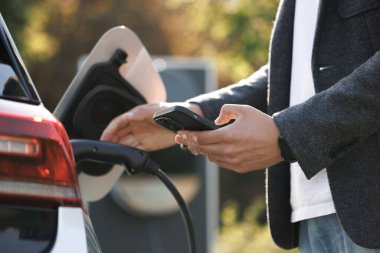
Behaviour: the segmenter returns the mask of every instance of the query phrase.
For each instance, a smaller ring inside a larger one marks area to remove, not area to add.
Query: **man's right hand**
[[[183,106],[201,115],[203,114],[199,106],[197,105],[184,102],[185,103],[170,103],[148,104],[140,105],[125,113],[120,115],[113,119],[102,133],[101,140],[131,146],[147,151],[153,151],[169,147],[176,144],[174,140],[175,134],[172,132],[157,124],[153,120],[153,116],[155,112],[163,109],[177,105]]]

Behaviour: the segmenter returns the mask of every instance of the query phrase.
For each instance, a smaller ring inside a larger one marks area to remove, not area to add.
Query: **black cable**
[[[165,184],[174,197],[178,204],[179,205],[181,214],[185,222],[188,240],[189,240],[190,253],[197,253],[196,248],[195,235],[192,218],[191,214],[187,205],[183,198],[171,180],[159,167],[156,163],[151,160],[149,160],[145,169],[145,173],[146,172],[157,177],[161,182]]]
[[[188,206],[175,186],[168,176],[163,172],[155,162],[150,159],[149,154],[141,150],[123,145],[105,142],[90,140],[82,140],[79,139],[75,140],[71,140],[71,143],[76,161],[78,164],[82,161],[88,160],[111,164],[120,163],[124,164],[128,173],[134,175],[143,172],[145,172],[155,176],[162,181],[172,194],[179,205],[181,213],[185,223],[190,249],[190,253],[196,253],[196,246],[194,229],[191,215]],[[100,166],[101,173],[96,172],[96,175],[101,175],[109,172],[108,167]]]

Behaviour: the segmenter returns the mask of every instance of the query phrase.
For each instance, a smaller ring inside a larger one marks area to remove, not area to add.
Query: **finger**
[[[198,150],[193,148],[190,148],[189,146],[188,150],[194,155],[199,155],[200,154]]]
[[[221,158],[228,159],[229,156],[228,149],[227,149],[225,144],[220,144],[202,145],[197,145],[192,143],[188,143],[191,148],[196,148],[198,153],[203,154],[208,154],[218,158],[221,159]]]
[[[147,120],[152,121],[153,113],[159,109],[159,105],[155,104],[145,104],[143,105],[137,106],[132,109],[129,111],[114,118],[108,125],[103,132],[101,137],[100,139],[104,141],[109,141],[113,139],[115,134],[123,128],[127,127],[130,122],[134,122]]]
[[[125,128],[123,128],[118,131],[115,135],[119,137],[120,138],[121,138],[126,135],[132,132],[132,129],[129,127]]]
[[[191,143],[184,139],[180,136],[176,136],[175,139],[176,143],[181,145],[181,149],[190,151],[192,153],[195,155],[202,154],[200,155],[205,155],[205,153],[201,152],[198,145],[193,143]],[[184,147],[186,148],[183,148]]]
[[[178,144],[188,147],[188,145],[187,136],[185,135],[178,135],[178,133],[175,137],[175,142]]]
[[[116,133],[117,132],[122,128],[126,127],[128,124],[128,113],[124,113],[114,118],[108,125],[104,130],[101,136],[100,140],[104,141],[108,141],[112,140],[112,139]]]
[[[129,146],[134,147],[136,147],[141,144],[140,143],[138,139],[135,136],[131,135],[127,135],[119,139],[118,143]]]
[[[211,145],[207,146],[199,145],[193,142],[188,141],[182,138],[181,136],[177,135],[175,138],[176,142],[180,144],[187,145],[189,151],[193,153],[194,154],[199,154],[207,156],[210,161],[218,165],[219,167],[228,169],[233,170],[234,164],[232,163],[231,162],[229,158],[222,154],[220,154],[221,146],[219,145]],[[210,153],[208,152],[214,152],[218,154],[216,154]]]
[[[182,130],[177,132],[177,136],[181,136],[184,139],[190,142],[192,142],[201,145],[206,145],[220,143],[225,133],[225,129],[221,128],[221,129],[206,131],[188,131]]]
[[[195,155],[202,154],[200,155],[205,155],[205,154],[201,152],[197,145],[190,145],[189,147],[188,145],[188,150]]]
[[[230,122],[231,120],[235,120],[243,114],[242,110],[244,106],[240,105],[230,104],[226,104],[222,106],[219,116],[215,120],[215,124],[220,125],[226,124]]]
[[[113,143],[119,143],[120,137],[119,137],[116,135],[114,135],[110,140],[106,140]]]
[[[199,142],[196,138],[192,137],[188,137],[187,135],[178,135],[178,133],[175,137],[175,142],[183,146],[187,146],[189,150],[190,149],[195,151],[196,149],[196,152],[201,154],[216,153],[221,153],[221,152],[225,153],[224,150],[225,145],[219,144],[213,144],[207,145],[196,143]],[[189,139],[192,138],[191,140]]]
[[[144,150],[146,149],[142,146],[144,145],[138,144],[135,148],[142,150],[146,151]]]

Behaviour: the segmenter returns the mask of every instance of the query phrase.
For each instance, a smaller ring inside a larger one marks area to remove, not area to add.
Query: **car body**
[[[73,153],[69,138],[63,125],[57,118],[44,107],[32,82],[3,19],[0,16],[0,35],[1,39],[0,52],[0,248],[2,253],[13,252],[31,252],[35,253],[44,252],[73,252],[77,253],[86,252],[97,253],[101,252],[85,206],[82,201]]]

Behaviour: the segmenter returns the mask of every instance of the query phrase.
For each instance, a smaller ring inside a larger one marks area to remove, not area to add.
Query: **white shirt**
[[[312,59],[312,52],[318,12],[319,0],[297,0],[296,5],[294,25],[292,73],[291,82],[290,101],[290,105],[300,104],[315,94],[311,63]],[[330,214],[335,212],[327,177],[326,168],[309,180],[305,176],[298,163],[291,163],[291,198],[292,214],[291,221],[294,222]]]

